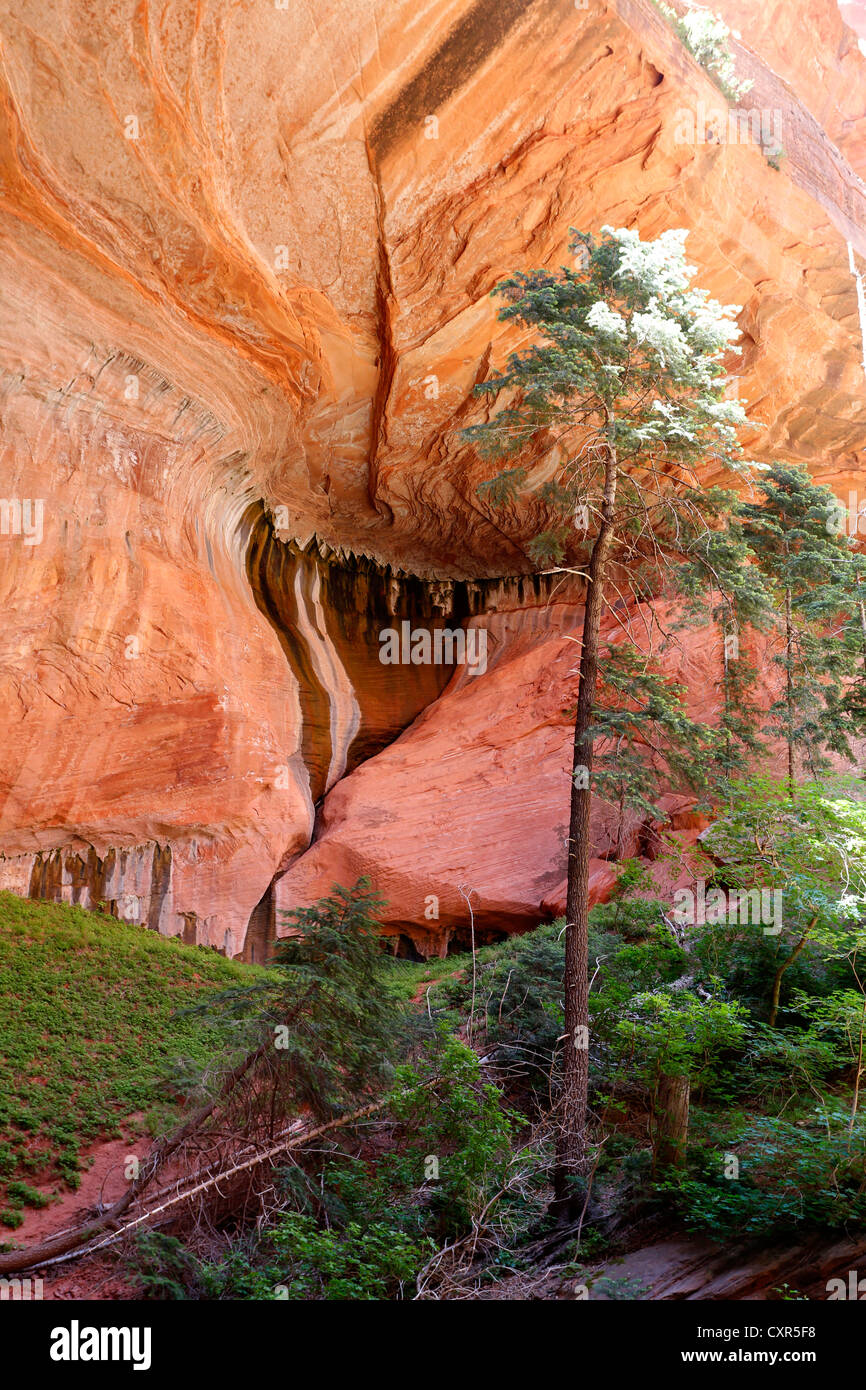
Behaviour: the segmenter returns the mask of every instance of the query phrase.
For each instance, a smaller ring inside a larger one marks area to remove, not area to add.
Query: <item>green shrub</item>
[[[200,1275],[205,1298],[372,1301],[401,1297],[436,1247],[430,1239],[414,1241],[399,1230],[378,1221],[365,1227],[353,1221],[343,1230],[320,1229],[312,1217],[294,1212],[281,1217],[264,1238],[259,1249],[264,1261],[254,1266],[246,1252],[235,1250],[220,1264],[201,1266]]]
[[[22,1181],[14,1181],[7,1184],[7,1196],[17,1203],[34,1208],[43,1208],[50,1204],[50,1197]]]
[[[561,996],[564,964],[564,923],[560,920],[503,943],[489,959],[478,966],[476,992],[475,1034],[494,1047],[497,1064],[508,1068],[516,1083],[519,1078],[546,1095],[552,1055],[563,1028]],[[433,996],[439,1005],[457,1013],[458,1019],[468,1017],[473,986],[468,971],[462,979],[448,981]]]
[[[785,960],[790,948],[778,937],[764,934],[761,929],[749,924],[709,923],[690,929],[689,949],[698,966],[697,977],[709,990],[723,989],[728,997],[735,996],[756,1020],[767,1020],[772,983],[779,964]],[[799,990],[815,995],[829,993],[844,976],[844,967],[827,959],[817,944],[807,944],[784,975],[782,993],[783,1006]]]
[[[832,1230],[847,1226],[861,1227],[866,1216],[866,1168],[863,1163],[866,1126],[862,1123],[849,1135],[846,1115],[822,1112],[813,1124],[799,1124],[780,1118],[764,1117],[749,1121],[729,1150],[739,1161],[739,1176],[724,1177],[728,1155],[713,1152],[695,1156],[687,1173],[669,1175],[656,1189],[667,1193],[689,1229],[704,1231],[720,1241],[730,1238],[780,1235],[802,1226]]]
[[[205,1066],[227,1049],[227,1035],[176,1013],[179,1008],[213,987],[259,978],[265,973],[147,930],[61,903],[28,901],[2,891],[0,901],[0,1079],[0,1202],[7,1178],[43,1177],[77,1187],[80,1148],[94,1139],[117,1135],[128,1118],[142,1109],[161,1092],[167,1063],[179,1054],[192,1056]]]
[[[190,1297],[189,1288],[196,1289],[200,1282],[198,1263],[177,1238],[155,1231],[143,1231],[136,1236],[134,1253],[127,1262],[141,1299],[155,1301],[183,1301]]]
[[[398,1068],[389,1109],[413,1143],[417,1185],[424,1183],[426,1159],[435,1158],[439,1173],[428,1190],[430,1211],[435,1214],[440,1235],[462,1234],[485,1204],[490,1193],[502,1184],[511,1154],[512,1125],[518,1120],[503,1109],[501,1089],[484,1081],[477,1054],[457,1038],[445,1036],[437,1045],[428,1046],[418,1062]]]
[[[331,894],[311,906],[282,913],[284,927],[292,933],[277,943],[267,975],[251,985],[230,987],[188,1011],[235,1028],[235,1035],[257,1059],[247,1076],[246,1105],[256,1105],[269,1123],[304,1109],[325,1120],[382,1092],[393,1076],[395,1063],[412,1030],[407,1010],[393,992],[381,990],[382,954],[379,925],[375,916],[383,901],[369,890],[369,879],[362,878],[349,890],[336,884]],[[188,1091],[195,1090],[202,1079],[194,1067],[182,1081]]]

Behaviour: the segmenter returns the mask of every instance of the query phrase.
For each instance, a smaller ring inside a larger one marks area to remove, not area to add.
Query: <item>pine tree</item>
[[[231,1059],[239,1078],[222,1101],[223,1114],[242,1112],[239,1128],[248,1133],[264,1123],[271,1134],[276,1123],[305,1110],[326,1121],[372,1097],[387,1084],[408,1036],[408,1018],[400,1003],[382,988],[380,973],[382,958],[381,929],[378,916],[384,901],[370,890],[370,879],[362,878],[350,889],[335,885],[330,894],[308,907],[283,912],[282,923],[288,934],[275,943],[267,974],[253,984],[232,986],[189,1011],[235,1022],[240,1061]],[[194,1072],[188,1080],[197,1085],[202,1081]]]
[[[860,608],[866,563],[828,523],[838,504],[831,490],[814,482],[804,469],[778,462],[759,482],[762,499],[741,506],[743,530],[775,595],[781,649],[772,659],[782,669],[782,692],[770,707],[767,732],[783,739],[787,749],[787,783],[793,798],[800,766],[812,779],[828,769],[830,751],[852,760],[851,738],[866,731],[866,710],[863,706],[863,631]]]
[[[600,237],[574,232],[575,269],[518,273],[496,290],[507,301],[499,316],[534,331],[538,341],[509,357],[505,370],[477,388],[493,401],[489,420],[464,432],[483,456],[517,459],[478,491],[492,506],[541,520],[525,538],[526,553],[538,567],[553,562],[577,570],[587,582],[575,721],[568,853],[563,1080],[555,1188],[560,1210],[567,1213],[584,1167],[589,1065],[587,944],[591,798],[593,793],[594,744],[613,717],[599,711],[600,670],[603,660],[624,695],[640,696],[637,667],[614,678],[612,656],[601,651],[601,619],[615,575],[618,598],[624,585],[638,603],[676,585],[679,568],[687,572],[691,586],[701,572],[708,587],[724,588],[725,576],[713,570],[714,536],[732,506],[732,493],[702,487],[699,469],[745,469],[737,432],[746,420],[741,404],[722,397],[727,380],[722,362],[738,337],[735,306],[723,306],[690,284],[695,270],[685,262],[685,231],[670,231],[647,243],[633,230],[604,227]],[[673,708],[662,710],[647,688],[643,705],[633,698],[629,727],[674,724]],[[620,789],[624,796],[645,794],[632,756]],[[549,482],[533,490],[531,472],[541,444]],[[658,620],[649,609],[647,620],[659,632]]]
[[[687,559],[678,576],[680,591],[689,598],[681,622],[705,625],[708,617],[719,636],[718,656],[720,671],[719,690],[721,708],[716,756],[725,781],[748,775],[767,749],[760,732],[765,713],[756,699],[758,670],[743,641],[749,632],[768,630],[775,616],[774,598],[765,574],[758,565],[740,518],[741,500],[730,495],[725,528],[712,532],[698,566]],[[706,577],[708,569],[714,577],[708,593]]]

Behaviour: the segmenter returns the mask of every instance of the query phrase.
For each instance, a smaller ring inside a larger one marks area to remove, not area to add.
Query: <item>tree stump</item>
[[[681,1167],[685,1164],[689,1117],[690,1079],[687,1075],[663,1075],[659,1077],[657,1108],[657,1162],[663,1166]]]

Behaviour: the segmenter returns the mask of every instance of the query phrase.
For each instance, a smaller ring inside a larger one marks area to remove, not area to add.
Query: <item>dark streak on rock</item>
[[[388,107],[377,116],[370,131],[370,141],[377,159],[382,160],[403,138],[413,134],[417,136],[425,116],[433,113],[460,88],[503,41],[521,18],[536,6],[539,0],[478,0],[471,10],[450,32],[422,68],[406,85]]]

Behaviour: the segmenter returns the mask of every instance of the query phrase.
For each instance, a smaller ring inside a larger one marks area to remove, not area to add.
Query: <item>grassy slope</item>
[[[63,904],[31,901],[0,891],[0,1228],[18,1225],[22,1205],[40,1205],[38,1189],[77,1185],[80,1151],[96,1140],[118,1136],[135,1115],[139,1128],[171,1119],[164,1082],[174,1058],[205,1062],[220,1048],[220,1033],[202,1019],[177,1017],[178,1012],[215,990],[256,979],[263,971],[96,913]],[[382,986],[403,999],[423,998],[427,988],[471,969],[471,954],[420,963],[383,959]],[[478,952],[479,964],[498,949],[489,946]]]
[[[218,1038],[203,1020],[172,1017],[175,1011],[199,1000],[207,991],[255,979],[261,971],[98,914],[60,904],[25,900],[0,892],[0,1224],[16,1225],[16,1209],[27,1200],[26,1184],[77,1183],[79,1148],[98,1138],[118,1135],[121,1121],[154,1105],[160,1098],[160,1080],[177,1056],[204,1062],[219,1046]]]
[[[387,953],[383,961],[382,972],[383,986],[397,998],[407,1001],[423,999],[429,987],[434,988],[458,975],[466,975],[470,980],[472,973],[472,952],[452,954],[445,958],[432,957],[426,961],[412,961],[394,958]],[[476,963],[478,967],[496,959],[510,948],[510,941],[506,940],[492,945],[481,947],[476,951]]]

